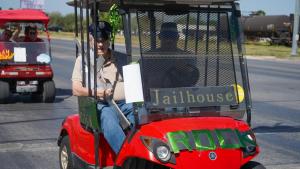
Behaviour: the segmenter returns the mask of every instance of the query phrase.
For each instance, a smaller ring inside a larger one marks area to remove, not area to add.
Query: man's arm
[[[88,89],[82,86],[82,81],[81,64],[80,66],[81,62],[81,56],[78,56],[75,62],[74,69],[73,67],[72,80],[72,89],[73,95],[78,96],[88,96]]]
[[[72,89],[73,95],[78,96],[88,96],[88,88],[83,87],[81,82],[79,81],[73,81],[72,84]]]
[[[89,95],[88,90],[88,88],[82,86],[82,83],[79,81],[73,81],[72,84],[72,89],[73,95],[78,96],[87,96]],[[103,100],[104,98],[104,96],[109,96],[112,95],[112,89],[97,89],[97,97]],[[90,91],[92,92],[92,96],[94,96],[94,90]],[[104,94],[105,92],[105,95]]]
[[[88,96],[89,94],[88,88],[87,87],[83,87],[82,82],[82,78],[81,68],[81,56],[78,56],[75,62],[75,63],[72,75],[72,89],[73,95],[78,96]],[[108,89],[104,90],[105,89],[98,89],[97,87],[97,97],[103,100],[104,96],[109,96],[112,94],[112,89]],[[92,89],[92,96],[94,95],[94,91]],[[105,95],[104,94],[105,92]]]
[[[19,35],[22,29],[23,28],[19,25],[17,25],[17,28],[15,32],[14,32],[12,37],[11,38],[12,40],[16,42],[21,41]]]

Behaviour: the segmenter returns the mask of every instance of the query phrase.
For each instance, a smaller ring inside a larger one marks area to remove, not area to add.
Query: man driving
[[[93,35],[94,31],[94,25],[90,26],[89,30],[90,36],[91,56],[94,56],[94,42],[96,41],[97,62],[91,64],[97,64],[97,97],[99,98],[99,102],[97,105],[98,110],[100,114],[101,128],[105,138],[108,142],[116,154],[119,152],[125,138],[125,134],[119,123],[120,120],[116,111],[106,100],[108,97],[112,97],[116,102],[120,109],[132,124],[134,124],[133,105],[125,103],[125,98],[123,86],[123,81],[122,76],[118,69],[117,64],[116,58],[114,57],[113,52],[110,48],[109,50],[110,42],[111,27],[107,22],[101,21],[96,29],[96,35]],[[83,86],[82,71],[86,72],[87,68],[81,69],[82,57],[78,56],[76,60],[72,76],[72,83],[73,95],[78,96],[88,96],[89,92],[88,88]],[[94,94],[93,90],[91,94]],[[93,75],[91,73],[91,78]]]

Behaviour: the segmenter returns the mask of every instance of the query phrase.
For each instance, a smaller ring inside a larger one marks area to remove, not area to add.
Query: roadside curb
[[[70,40],[71,41],[75,39],[76,38],[72,38],[60,37],[51,37],[50,35],[50,39],[53,40]],[[41,36],[43,38],[47,38],[42,36]]]
[[[252,60],[262,60],[277,61],[295,61],[299,62],[298,61],[300,62],[300,57],[292,57],[282,58],[278,58],[274,56],[259,56],[245,55],[246,58]]]

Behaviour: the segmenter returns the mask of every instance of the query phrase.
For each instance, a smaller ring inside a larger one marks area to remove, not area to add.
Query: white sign
[[[144,101],[142,84],[141,77],[140,69],[140,65],[138,64],[133,64],[129,65],[123,66],[124,86],[124,87],[126,103],[142,102]]]
[[[16,47],[14,49],[14,62],[25,62],[27,61],[26,56],[26,48],[22,48]]]
[[[20,2],[21,6],[19,7],[24,8],[35,9],[39,9],[43,10],[44,8],[44,0],[20,0]]]

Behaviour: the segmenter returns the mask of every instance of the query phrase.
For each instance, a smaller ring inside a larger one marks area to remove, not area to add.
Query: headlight
[[[251,131],[247,131],[249,132],[242,133],[241,141],[244,143],[244,147],[242,147],[243,153],[243,157],[245,158],[249,156],[251,156],[255,154],[257,150],[256,147],[257,147],[256,140],[254,133]]]
[[[142,142],[147,148],[148,150],[152,152],[155,158],[159,161],[163,163],[169,163],[176,164],[176,159],[174,155],[174,154],[171,153],[170,148],[168,144],[160,140],[155,138],[147,137],[142,136],[141,138]]]
[[[248,139],[254,142],[256,142],[256,140],[255,136],[253,132],[249,132],[247,135]]]
[[[248,145],[250,146],[246,146],[245,149],[247,153],[251,154],[256,152],[256,146]]]
[[[168,162],[170,159],[171,158],[170,149],[168,146],[164,145],[158,145],[157,147],[156,145],[155,155],[156,153],[155,157],[156,155],[160,161],[164,162]]]

